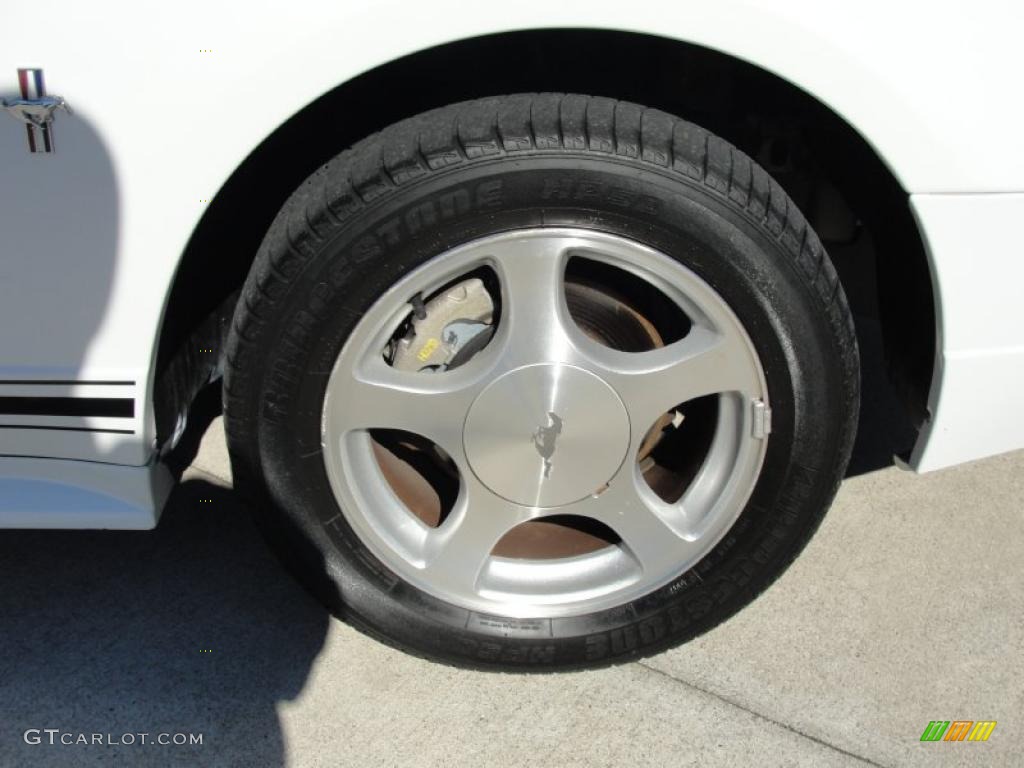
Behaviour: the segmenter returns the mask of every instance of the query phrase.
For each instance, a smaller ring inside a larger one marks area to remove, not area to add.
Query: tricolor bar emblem
[[[988,740],[998,722],[995,721],[930,721],[919,741],[928,742],[935,742],[939,741],[954,742],[966,741],[971,742],[980,742]]]
[[[38,68],[18,68],[18,74],[19,84],[22,98],[28,100],[35,100],[43,98],[46,94],[43,70]],[[34,153],[48,153],[54,151],[53,129],[51,124],[47,123],[40,127],[26,123],[26,128],[30,151]]]

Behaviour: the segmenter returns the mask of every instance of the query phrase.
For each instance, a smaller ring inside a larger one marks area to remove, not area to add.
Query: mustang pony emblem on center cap
[[[532,435],[531,439],[538,453],[542,457],[544,464],[543,478],[549,478],[552,466],[552,458],[556,448],[556,441],[562,430],[563,421],[555,412],[547,412],[549,422],[547,426],[539,426]]]

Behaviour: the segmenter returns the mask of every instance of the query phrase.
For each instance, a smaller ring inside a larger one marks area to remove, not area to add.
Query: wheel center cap
[[[464,443],[470,465],[478,478],[495,493],[513,502],[529,506],[554,507],[580,500],[603,489],[621,465],[629,445],[629,420],[624,406],[614,390],[598,376],[585,370],[566,364],[539,364],[517,369],[499,377],[480,393],[469,410],[464,429]]]

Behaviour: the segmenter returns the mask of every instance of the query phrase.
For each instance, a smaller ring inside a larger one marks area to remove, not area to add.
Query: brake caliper
[[[493,332],[494,302],[480,278],[471,278],[460,282],[424,303],[414,304],[414,314],[408,333],[393,345],[392,366],[400,370],[417,371],[425,369],[443,371],[460,365],[485,346]]]

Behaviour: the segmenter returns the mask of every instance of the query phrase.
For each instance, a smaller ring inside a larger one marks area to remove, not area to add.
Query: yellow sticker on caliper
[[[422,362],[426,362],[440,345],[440,340],[432,337],[427,339],[423,346],[417,354],[417,358]]]

